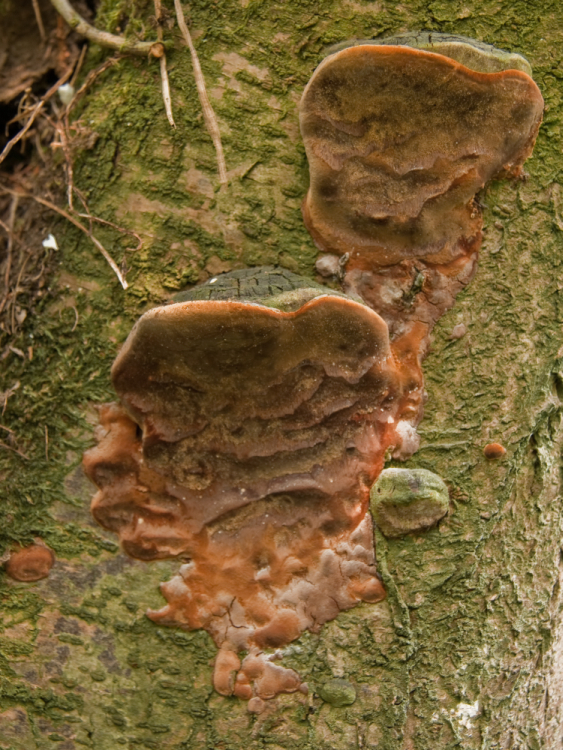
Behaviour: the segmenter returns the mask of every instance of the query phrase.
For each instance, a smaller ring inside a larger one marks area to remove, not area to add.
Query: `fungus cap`
[[[220,649],[215,665],[214,684],[218,692],[249,700],[251,709],[280,693],[303,689],[298,673],[271,662],[264,649],[283,647],[307,629],[317,632],[322,625],[359,602],[379,602],[386,594],[375,564],[371,519],[368,508],[369,488],[383,466],[385,454],[404,439],[397,429],[407,389],[391,352],[387,327],[381,317],[366,305],[305,280],[297,281],[274,269],[223,275],[182,296],[184,300],[149,311],[139,320],[115,362],[111,375],[122,403],[101,408],[100,443],[84,456],[85,470],[100,488],[91,505],[99,523],[119,534],[126,552],[143,560],[174,556],[189,560],[174,578],[161,586],[167,605],[148,614],[158,624],[207,629]]]
[[[306,226],[322,251],[350,254],[352,263],[357,256],[368,257],[371,265],[387,266],[408,258],[423,257],[434,263],[450,262],[473,242],[480,242],[480,212],[472,203],[476,192],[495,176],[519,174],[523,162],[531,152],[542,116],[543,100],[535,83],[523,69],[505,69],[516,62],[514,56],[454,38],[432,45],[404,46],[415,35],[396,44],[358,44],[329,55],[318,67],[304,91],[300,106],[300,124],[310,166],[310,187],[303,208]],[[456,56],[479,69],[472,69],[436,50]],[[496,72],[479,72],[493,67]]]
[[[23,582],[34,582],[46,578],[49,574],[52,567],[55,561],[55,554],[48,548],[41,545],[34,544],[24,548],[20,548],[13,551],[5,565],[5,568],[8,575],[15,580]]]

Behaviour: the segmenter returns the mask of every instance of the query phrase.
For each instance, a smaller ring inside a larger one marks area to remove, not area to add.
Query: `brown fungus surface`
[[[507,453],[506,449],[501,444],[497,443],[490,443],[485,446],[483,450],[484,456],[488,459],[492,460],[496,460],[501,458]]]
[[[349,47],[323,60],[305,90],[300,107],[301,126],[311,170],[311,182],[304,209],[306,224],[322,250],[351,254],[351,263],[360,257],[371,265],[387,266],[413,258],[424,258],[435,264],[449,263],[481,238],[481,216],[474,204],[474,196],[492,177],[520,174],[522,164],[531,152],[543,112],[543,99],[534,81],[522,70],[503,70],[492,73],[481,73],[439,53],[404,46],[370,44]]]
[[[300,124],[310,167],[310,187],[303,206],[304,222],[320,250],[343,258],[345,290],[356,294],[381,315],[389,327],[391,347],[406,378],[411,377],[411,423],[414,427],[422,416],[423,384],[420,363],[427,351],[429,335],[436,321],[454,304],[455,297],[474,276],[482,235],[482,211],[474,196],[493,178],[521,176],[523,162],[531,153],[542,117],[543,98],[527,71],[531,70],[524,58],[466,38],[439,34],[417,33],[369,43],[353,42],[329,55],[318,67],[304,91],[300,106]]]
[[[22,582],[33,582],[44,579],[48,576],[55,561],[55,555],[50,549],[44,546],[35,544],[27,547],[14,550],[5,564],[6,573],[14,580]]]
[[[208,630],[220,650],[215,666],[214,685],[221,694],[264,700],[302,687],[298,674],[275,663],[277,652],[307,629],[317,632],[322,624],[361,601],[377,602],[386,596],[376,571],[371,520],[368,509],[369,490],[382,468],[387,450],[400,448],[406,387],[391,351],[386,323],[366,305],[283,272],[285,281],[276,284],[277,270],[228,273],[196,289],[188,300],[150,310],[136,324],[114,364],[111,376],[122,403],[102,407],[99,444],[85,455],[86,471],[100,489],[91,506],[96,520],[119,535],[125,551],[143,561],[176,556],[184,562],[177,576],[161,586],[168,605],[148,614],[157,623]],[[247,287],[262,286],[262,303]]]

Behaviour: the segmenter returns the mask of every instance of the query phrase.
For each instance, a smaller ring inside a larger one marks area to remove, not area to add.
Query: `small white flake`
[[[465,729],[470,730],[472,729],[472,720],[479,714],[479,703],[477,699],[473,704],[461,703],[456,707],[455,714],[460,725],[462,725]]]
[[[58,250],[58,245],[56,240],[53,234],[49,234],[47,238],[48,239],[43,240],[42,245],[44,248],[49,249]]]
[[[69,83],[61,85],[58,91],[59,98],[64,106],[68,106],[75,94],[75,89],[73,85]]]

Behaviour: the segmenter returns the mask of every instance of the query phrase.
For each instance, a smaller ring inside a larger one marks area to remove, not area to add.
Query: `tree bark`
[[[185,10],[222,137],[230,184],[220,187],[215,151],[204,122],[190,58],[176,24],[164,23],[175,131],[163,111],[159,60],[127,56],[101,74],[76,110],[75,183],[86,196],[91,213],[140,234],[142,247],[129,235],[94,224],[94,232],[127,275],[127,291],[86,236],[61,221],[51,226],[59,245],[60,263],[50,296],[13,345],[34,358],[11,355],[4,362],[1,391],[21,382],[7,401],[1,423],[14,431],[27,460],[12,451],[1,451],[3,549],[40,538],[58,557],[49,577],[34,584],[1,579],[0,688],[0,748],[12,749],[216,748],[440,750],[457,747],[486,750],[560,748],[563,734],[563,682],[561,448],[563,440],[562,254],[561,49],[562,16],[558,3],[469,0],[464,5],[440,0],[366,1],[196,0]],[[143,612],[163,606],[157,585],[177,573],[177,562],[137,563],[120,552],[115,538],[93,522],[88,509],[94,489],[80,469],[82,452],[92,444],[97,405],[112,400],[109,366],[137,317],[178,290],[230,269],[273,263],[312,278],[317,251],[303,224],[300,207],[308,186],[308,170],[297,119],[298,98],[327,46],[351,38],[368,38],[418,28],[466,35],[527,56],[546,103],[546,114],[524,181],[493,184],[483,197],[485,234],[477,275],[434,329],[432,349],[423,366],[428,394],[419,450],[405,465],[439,473],[450,489],[451,511],[438,527],[422,535],[387,540],[376,530],[376,559],[389,595],[383,603],[359,605],[326,624],[319,635],[305,634],[288,649],[283,665],[295,668],[309,685],[309,694],[282,695],[260,716],[248,715],[245,702],[215,694],[210,680],[216,649],[204,631],[185,632],[156,626]],[[113,33],[143,31],[152,40],[152,4],[104,1],[96,25]],[[328,680],[342,677],[356,689],[355,703],[339,708],[319,697]],[[485,459],[482,448],[489,442],[502,442],[508,453],[497,462]],[[93,46],[87,66],[92,70],[109,54]],[[467,334],[451,339],[453,327],[464,323]],[[167,3],[166,18],[174,19],[172,2]]]

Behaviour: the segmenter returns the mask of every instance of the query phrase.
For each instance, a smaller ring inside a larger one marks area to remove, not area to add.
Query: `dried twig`
[[[15,286],[13,292],[13,297],[11,305],[11,331],[13,332],[16,330],[15,321],[16,303],[17,297],[20,291],[20,283],[28,261],[29,256],[26,256],[21,266]],[[21,357],[24,357],[23,352]]]
[[[161,17],[162,10],[161,5],[161,0],[154,0],[155,15],[157,24],[157,36],[160,46],[155,46],[152,53],[155,57],[159,57],[160,63],[160,69],[162,84],[162,91],[165,110],[168,120],[172,128],[176,127],[173,116],[169,81],[167,69],[167,64],[165,51],[162,44],[163,36]]]
[[[46,37],[45,30],[43,22],[40,8],[38,0],[32,0],[33,7],[37,25],[39,30],[42,41],[45,41]]]
[[[70,77],[72,73],[72,68],[69,68],[65,74],[54,84],[34,107],[26,124],[6,145],[0,155],[0,164],[2,163],[16,143],[20,141],[29,130],[33,124],[36,118],[47,102]]]
[[[1,441],[0,442],[0,448],[2,448],[11,451],[15,453],[21,457],[26,460],[29,460],[29,457],[17,449],[10,446]]]
[[[162,91],[164,104],[167,117],[171,127],[176,128],[175,122],[173,116],[169,82],[167,70],[166,57],[164,53],[160,59],[160,69],[162,84]]]
[[[73,88],[75,84],[82,67],[88,48],[87,44],[84,44],[81,51],[78,61],[75,67],[73,75],[70,81],[70,84]]]
[[[180,0],[174,0],[174,3],[178,24],[191,55],[195,81],[206,125],[213,142],[216,151],[219,175],[219,180],[221,184],[228,184],[228,179],[220,132],[216,117],[208,97],[205,82],[196,50],[193,44],[190,33],[186,24]]]
[[[106,260],[114,272],[124,289],[128,289],[128,283],[113,259],[97,238],[93,235],[92,231],[88,229],[80,222],[70,214],[49,201],[29,193],[12,190],[4,186],[0,185],[0,191],[12,195],[16,195],[22,198],[31,199],[64,217],[68,221],[81,230],[91,241],[97,248]]]
[[[75,321],[71,330],[71,333],[75,331],[78,324],[79,318],[79,314],[76,308],[77,307],[71,306],[71,309],[74,311],[75,315]]]
[[[81,218],[86,218],[90,221],[93,221],[102,225],[108,226],[123,234],[127,234],[133,236],[137,241],[137,246],[133,251],[137,251],[141,249],[143,244],[143,240],[137,232],[118,225],[110,221],[93,215],[89,212],[88,208],[84,203],[84,199],[79,190],[75,186],[74,190],[79,196],[82,202],[85,207],[86,213],[78,213],[77,215]]]
[[[80,16],[71,6],[67,0],[51,0],[51,3],[64,19],[70,27],[90,40],[102,46],[107,47],[123,52],[127,52],[140,55],[149,55],[155,42],[148,42],[132,41],[120,36],[116,35],[97,29]]]
[[[1,414],[4,415],[7,407],[9,398],[18,390],[21,384],[20,381],[16,381],[14,384],[5,391],[0,393],[0,403],[2,403],[2,410]]]
[[[8,220],[8,225],[4,227],[8,234],[6,265],[4,283],[4,295],[0,303],[0,314],[3,310],[9,297],[9,282],[12,264],[13,244],[13,234],[15,218],[19,200],[19,196],[13,196],[12,199]]]
[[[107,69],[115,64],[120,60],[119,56],[115,56],[110,58],[88,74],[83,84],[76,92],[66,108],[66,114],[68,115],[78,100],[82,95],[90,86],[97,77]],[[79,59],[79,65],[81,64]]]

